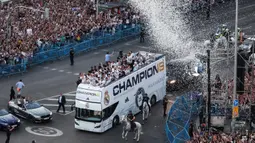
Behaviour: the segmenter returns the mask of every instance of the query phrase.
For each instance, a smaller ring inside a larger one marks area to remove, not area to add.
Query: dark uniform
[[[189,135],[192,139],[193,135],[193,123],[191,121],[189,129]]]
[[[144,28],[142,31],[141,29],[140,36],[140,43],[144,43],[144,39],[145,33]]]
[[[11,133],[13,129],[12,127],[8,126],[6,130],[6,135],[7,137],[5,143],[9,143],[10,139]]]
[[[151,108],[149,104],[149,97],[144,97],[143,100],[142,104],[143,103],[141,108],[144,108],[143,107],[144,102],[148,105],[149,109],[149,112],[151,112]],[[142,109],[140,110],[144,111]]]
[[[63,108],[63,112],[65,115],[65,108],[66,100],[65,96],[61,94],[58,99],[58,103],[59,105],[57,111],[58,113],[60,109],[62,107]]]
[[[129,111],[129,114],[127,116],[129,122],[130,120],[131,127],[131,131],[134,131],[134,129],[136,126],[134,122],[135,117],[132,113],[132,111]]]
[[[117,58],[119,60],[123,58],[123,51],[119,51],[119,54]]]
[[[72,47],[70,50],[70,53],[69,53],[71,65],[75,64],[74,63],[74,51]]]
[[[12,85],[10,92],[11,92],[10,95],[10,100],[15,99],[15,92],[13,88],[13,87]]]
[[[163,115],[165,118],[167,114],[166,113],[167,106],[168,100],[166,97],[166,95],[163,100]]]

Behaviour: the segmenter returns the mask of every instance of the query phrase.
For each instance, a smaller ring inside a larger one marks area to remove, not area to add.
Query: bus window
[[[78,119],[87,121],[96,122],[100,122],[101,120],[101,113],[100,111],[88,110],[89,109],[76,108],[76,113],[75,117]]]
[[[111,116],[115,110],[119,102],[116,103],[106,108],[102,111],[102,116],[103,120],[105,120]]]

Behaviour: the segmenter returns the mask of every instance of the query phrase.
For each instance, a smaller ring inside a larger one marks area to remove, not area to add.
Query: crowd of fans
[[[139,53],[133,53],[131,50],[127,55],[121,56],[118,57],[117,61],[111,61],[107,62],[104,64],[101,63],[97,66],[92,66],[90,70],[89,70],[87,74],[81,73],[79,77],[82,83],[90,84],[94,86],[104,86],[116,80],[125,76],[134,71],[136,71],[140,68],[147,64],[151,63],[154,59],[149,53],[143,54]]]
[[[255,141],[255,134],[253,133],[249,134],[251,133],[242,134],[237,132],[238,133],[230,134],[216,132],[212,132],[208,133],[208,131],[205,131],[198,129],[198,131],[194,131],[192,137],[192,139],[188,142],[186,143],[254,143]]]
[[[50,46],[58,43],[62,44],[71,39],[78,41],[82,40],[82,37],[90,33],[97,31],[105,31],[113,34],[121,24],[130,25],[136,24],[139,20],[139,14],[132,11],[130,7],[120,7],[113,9],[100,12],[97,18],[96,15],[96,9],[94,1],[88,0],[25,0],[17,2],[7,3],[2,6],[0,12],[0,21],[3,25],[0,25],[0,65],[6,64],[13,65],[22,62],[22,59],[26,57],[32,57],[34,53],[42,50],[48,50],[53,47]],[[49,8],[49,18],[47,18],[44,12],[45,8]],[[23,7],[30,7],[36,10],[29,9]],[[8,14],[10,15],[8,19]]]

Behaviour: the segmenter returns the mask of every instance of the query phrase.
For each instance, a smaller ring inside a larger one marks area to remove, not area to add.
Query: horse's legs
[[[141,129],[139,127],[137,130],[137,140],[135,141],[139,142],[141,133]]]
[[[149,116],[149,110],[146,114],[146,116],[145,120],[147,120]]]
[[[125,129],[123,129],[122,136],[123,139],[126,137],[124,136],[125,134]]]
[[[125,134],[125,140],[127,140],[127,136],[129,131],[128,129]]]
[[[137,130],[135,130],[134,133],[135,135],[133,139],[136,140],[137,138]]]
[[[142,116],[143,120],[142,124],[144,124],[145,117],[145,113],[144,110],[142,114],[143,118]]]

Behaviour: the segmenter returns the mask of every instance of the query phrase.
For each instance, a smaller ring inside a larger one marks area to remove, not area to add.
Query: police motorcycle
[[[229,28],[228,28],[226,24],[223,24],[218,27],[216,32],[214,36],[215,39],[218,39],[223,36],[227,38],[228,40],[228,36],[229,37],[231,32]]]
[[[210,35],[210,40],[206,40],[204,43],[204,47],[207,48],[211,48],[216,50],[219,49],[223,49],[227,50],[228,45],[230,37],[229,37],[231,32],[230,31],[228,27],[224,24],[220,26],[219,26],[216,32],[216,33]]]

